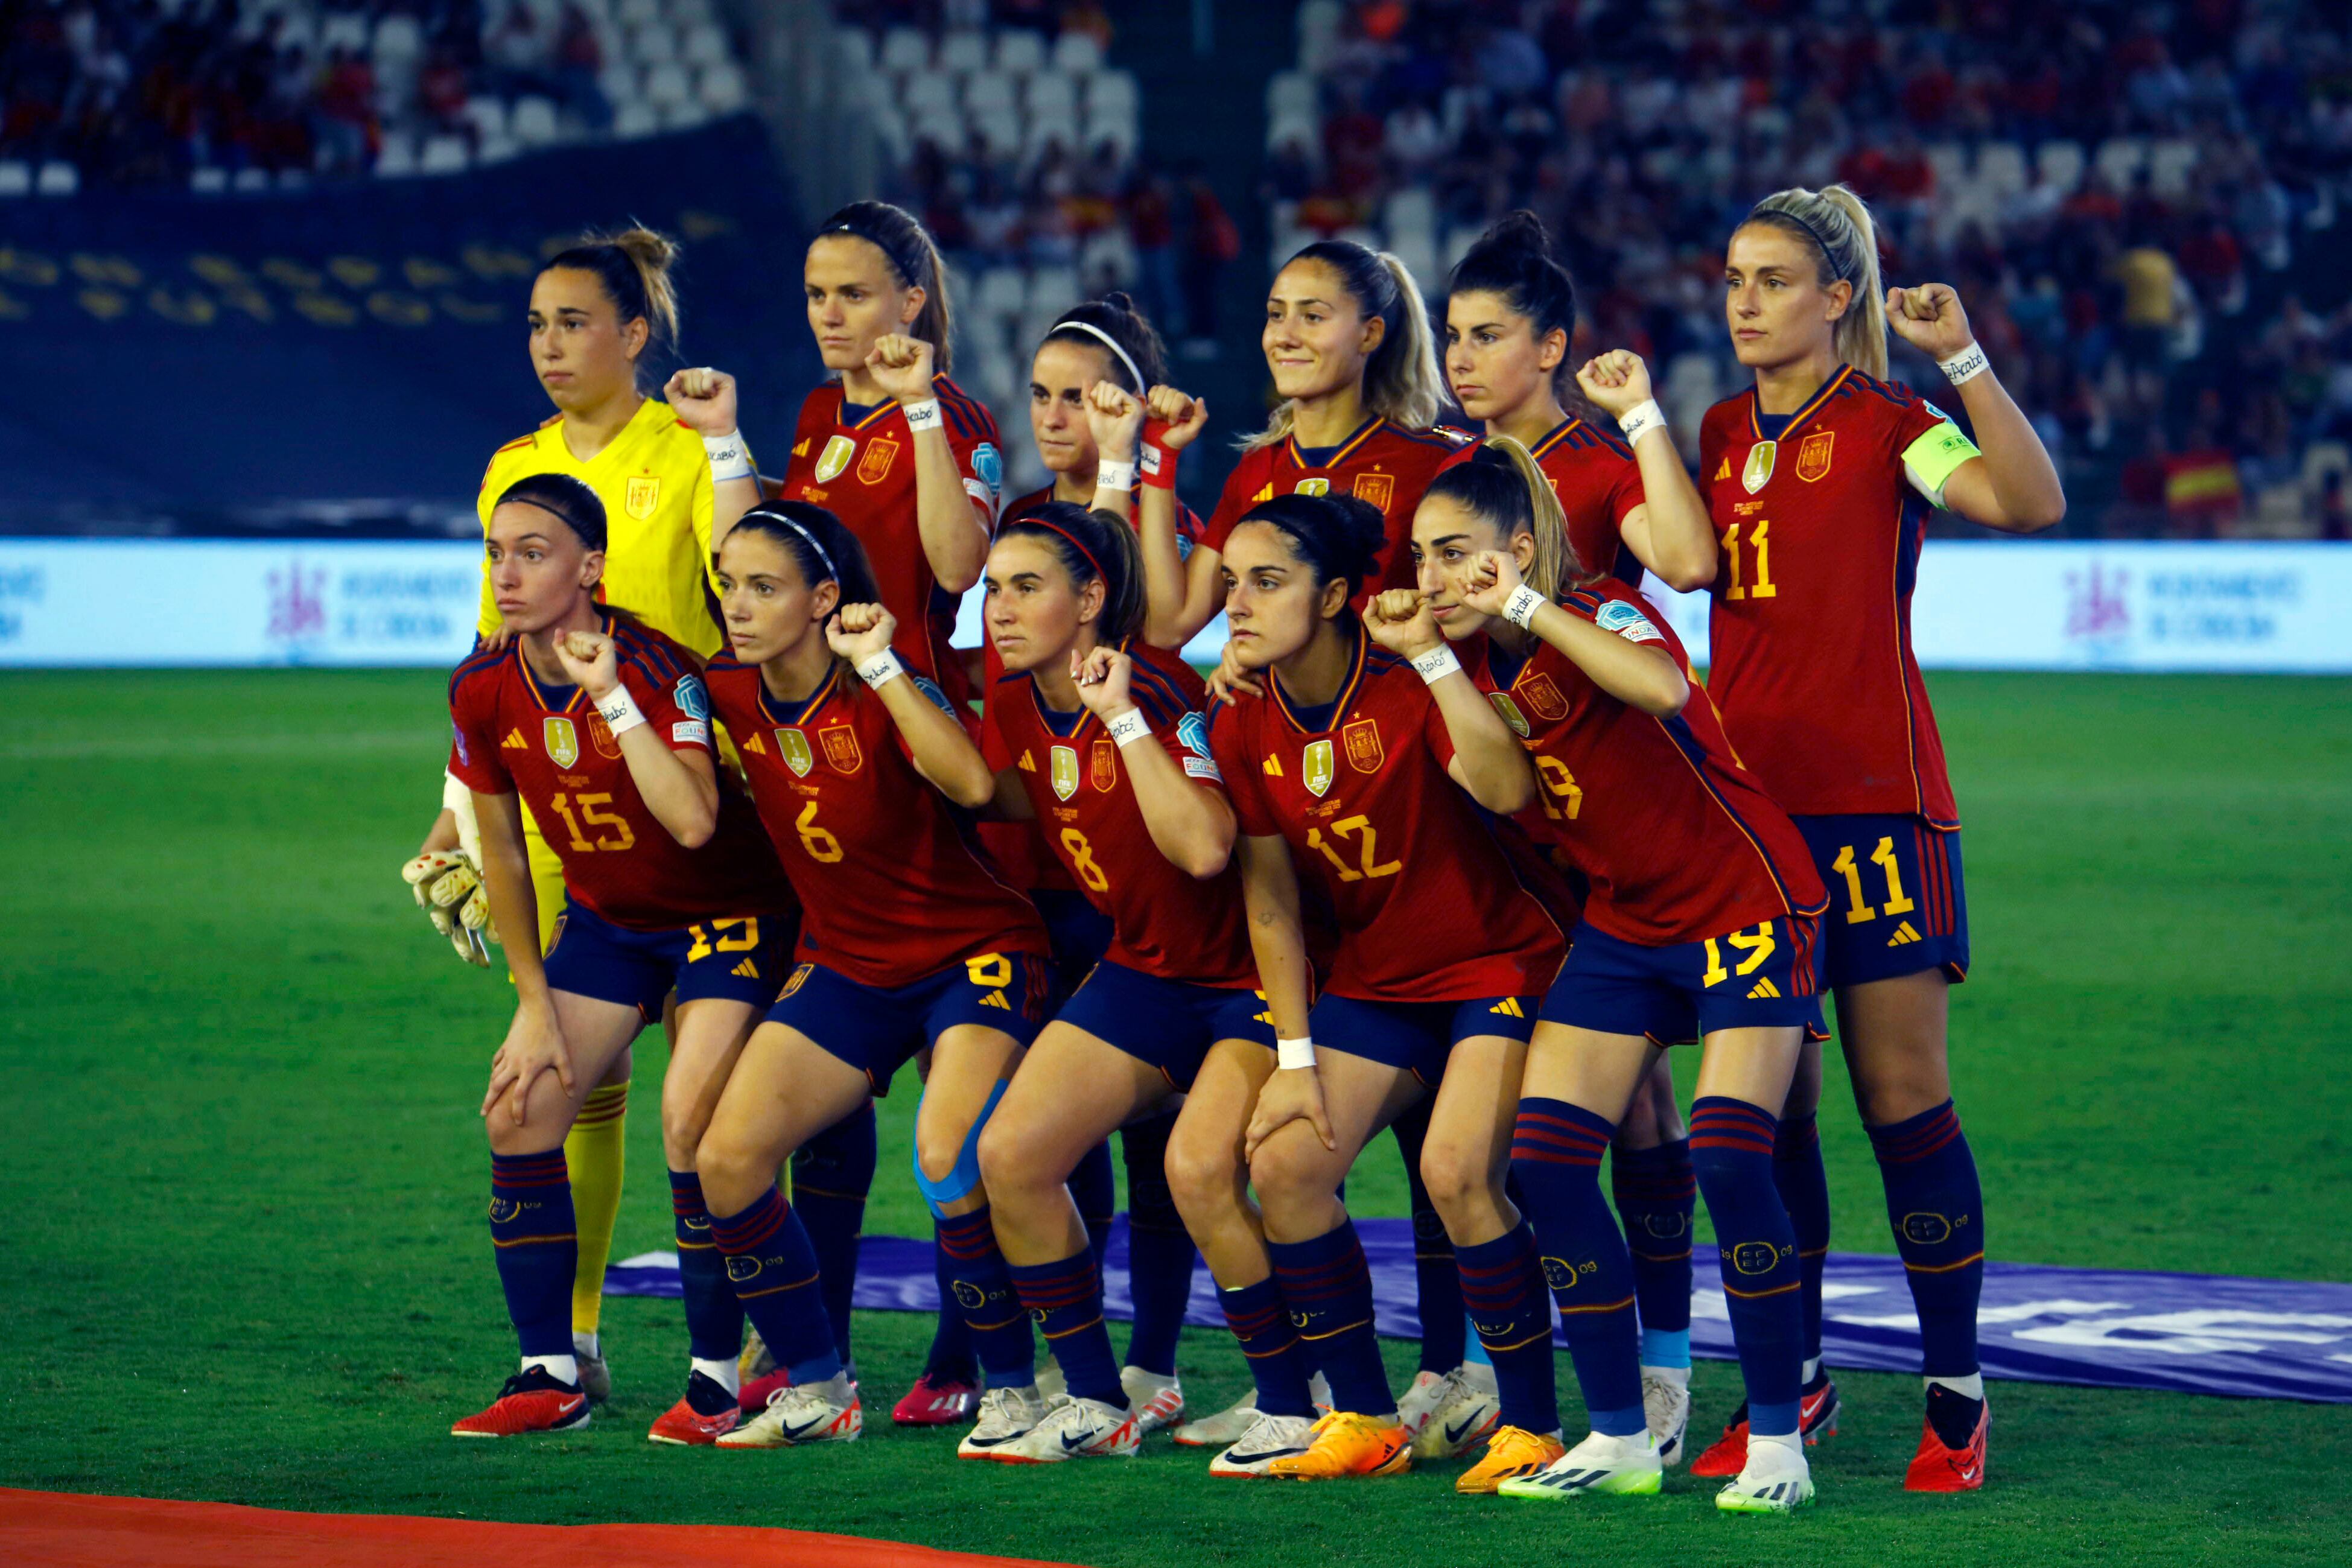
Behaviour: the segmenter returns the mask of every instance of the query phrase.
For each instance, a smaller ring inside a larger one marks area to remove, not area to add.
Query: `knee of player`
[[[528,1116],[519,1124],[513,1118],[507,1101],[501,1099],[485,1120],[489,1146],[492,1153],[503,1156],[540,1154],[561,1145],[561,1134],[551,1140],[551,1129],[540,1119]]]
[[[732,1213],[757,1194],[760,1174],[755,1152],[714,1127],[706,1131],[694,1146],[694,1164],[710,1209],[715,1213]],[[740,1202],[722,1202],[721,1194],[730,1198],[740,1197]],[[764,1172],[769,1181],[775,1179],[773,1169]]]
[[[1178,1209],[1188,1218],[1214,1209],[1222,1204],[1231,1202],[1239,1188],[1241,1174],[1231,1139],[1187,1136],[1181,1125],[1167,1145],[1163,1164],[1165,1180]]]
[[[981,1130],[978,1141],[978,1167],[983,1186],[999,1199],[1051,1184],[1053,1179],[1045,1174],[1036,1140],[1024,1135],[1024,1132],[1000,1114]],[[936,1181],[944,1174],[927,1162],[924,1173]],[[952,1167],[952,1154],[948,1163]]]
[[[1484,1160],[1474,1156],[1472,1151],[1450,1145],[1433,1137],[1424,1147],[1420,1168],[1423,1183],[1436,1211],[1450,1224],[1475,1206],[1485,1206],[1500,1193]]]
[[[961,1160],[970,1130],[960,1126],[919,1125],[916,1132],[915,1156],[919,1173],[929,1182],[943,1183],[953,1177]]]
[[[1335,1188],[1326,1170],[1321,1145],[1307,1124],[1300,1123],[1284,1127],[1260,1145],[1250,1163],[1251,1182],[1263,1206],[1271,1210],[1284,1210],[1295,1206],[1327,1201]]]

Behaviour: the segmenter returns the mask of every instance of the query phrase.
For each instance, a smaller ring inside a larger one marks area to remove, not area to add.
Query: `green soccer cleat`
[[[1646,1431],[1622,1437],[1593,1432],[1560,1458],[1534,1474],[1503,1480],[1497,1490],[1500,1496],[1528,1500],[1558,1500],[1596,1495],[1655,1495],[1662,1489],[1662,1467],[1654,1439]]]

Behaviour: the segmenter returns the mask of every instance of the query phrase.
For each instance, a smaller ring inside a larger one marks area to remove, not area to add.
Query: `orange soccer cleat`
[[[646,1436],[651,1442],[678,1446],[709,1446],[738,1426],[744,1417],[735,1396],[701,1371],[690,1372],[686,1395],[653,1424]]]
[[[1465,1495],[1494,1495],[1505,1480],[1533,1475],[1562,1458],[1568,1449],[1558,1436],[1538,1435],[1514,1426],[1496,1428],[1480,1459],[1455,1479],[1455,1491]]]
[[[1989,1402],[1979,1401],[1971,1435],[1964,1445],[1956,1448],[1945,1443],[1931,1419],[1924,1419],[1920,1445],[1906,1471],[1905,1490],[1916,1492],[1946,1493],[1981,1490],[1986,1478],[1990,1418]],[[1947,1391],[1931,1388],[1929,1397],[1932,1405],[1937,1394]],[[1949,1398],[1961,1399],[1963,1396],[1950,1395]]]
[[[1411,1468],[1411,1437],[1397,1420],[1355,1413],[1333,1412],[1315,1422],[1308,1448],[1297,1455],[1276,1459],[1265,1473],[1277,1479],[1319,1479],[1360,1476],[1381,1476],[1404,1473]]]
[[[534,1366],[507,1380],[498,1399],[483,1411],[452,1424],[452,1436],[473,1437],[502,1437],[538,1432],[567,1431],[588,1426],[591,1419],[590,1400],[579,1385],[562,1383],[540,1366]]]
[[[1691,1474],[1703,1477],[1734,1477],[1746,1469],[1748,1430],[1745,1401],[1731,1425],[1727,1427],[1723,1437],[1691,1462]],[[1840,1407],[1835,1385],[1823,1370],[1813,1385],[1801,1393],[1799,1430],[1806,1445],[1816,1445],[1825,1437],[1835,1436]]]

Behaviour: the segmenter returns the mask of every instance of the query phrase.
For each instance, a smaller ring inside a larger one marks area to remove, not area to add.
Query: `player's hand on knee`
[[[1329,1125],[1318,1075],[1312,1066],[1275,1071],[1261,1089],[1245,1135],[1244,1155],[1253,1159],[1265,1141],[1283,1126],[1298,1120],[1307,1121],[1327,1150],[1336,1150],[1336,1143]]]
[[[451,944],[461,959],[479,967],[489,967],[488,945],[496,936],[488,915],[487,894],[477,866],[460,849],[422,852],[404,864],[401,872],[419,907],[424,909],[436,930]]]
[[[738,420],[737,383],[732,376],[710,367],[683,368],[671,377],[664,388],[664,396],[681,423],[703,436],[725,436],[736,432]]]
[[[488,1118],[503,1098],[514,1125],[525,1123],[530,1097],[541,1075],[553,1071],[567,1095],[574,1090],[574,1073],[568,1042],[551,1007],[528,1004],[519,1008],[505,1041],[494,1056],[489,1083],[480,1111]]]

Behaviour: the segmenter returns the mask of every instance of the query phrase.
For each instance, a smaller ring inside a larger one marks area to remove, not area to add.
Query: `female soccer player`
[[[1823,881],[1843,898],[1826,920],[1825,971],[1858,1108],[1880,1163],[1889,1214],[1921,1323],[1927,1409],[1907,1489],[1948,1492],[1982,1486],[1989,1425],[1975,1341],[1985,1234],[1978,1173],[1951,1102],[1947,1050],[1948,987],[1964,977],[1969,952],[1957,810],[1924,681],[1910,646],[1909,602],[1929,507],[2007,532],[2032,532],[2058,523],[2066,507],[2060,479],[2032,427],[1991,371],[1954,289],[1939,282],[1881,290],[1874,231],[1866,206],[1846,187],[1783,190],[1758,204],[1730,238],[1725,309],[1736,353],[1755,373],[1754,388],[1711,408],[1701,429],[1701,462],[1724,561],[1713,586],[1711,689],[1732,742],[1804,834]],[[1973,442],[1935,404],[1886,380],[1888,325],[1944,369],[1976,431]],[[1783,1183],[1819,1192],[1817,1063],[1807,1064],[1784,1129]],[[1827,1205],[1809,1215],[1792,1199],[1801,1250],[1827,1249]],[[1816,1368],[1806,1391],[1809,1427],[1834,1416],[1835,1390]],[[1743,1436],[1738,1420],[1694,1469],[1706,1474],[1737,1463]],[[1819,1324],[1819,1270],[1808,1272],[1808,1325]]]
[[[1569,413],[1563,403],[1577,317],[1573,280],[1552,256],[1541,220],[1521,210],[1495,224],[1456,263],[1448,284],[1444,363],[1453,395],[1489,436],[1512,436],[1533,454],[1563,508],[1569,542],[1579,560],[1638,586],[1644,566],[1678,591],[1710,582],[1717,565],[1713,527],[1651,394],[1648,371],[1641,357],[1621,349],[1590,359],[1572,377],[1590,402],[1619,423],[1622,436]],[[1665,1464],[1680,1462],[1688,1415],[1691,1233],[1696,1186],[1668,1063],[1662,1055],[1620,1125],[1611,1166],[1614,1196],[1632,1247],[1642,1330],[1644,1405]],[[1423,1440],[1461,1425],[1449,1419],[1431,1428]],[[1448,461],[1467,462],[1483,447],[1467,447]]]
[[[1558,1454],[1547,1310],[1532,1238],[1502,1190],[1512,1107],[1536,997],[1559,968],[1564,936],[1531,883],[1541,862],[1509,847],[1483,813],[1509,814],[1533,800],[1532,779],[1513,736],[1462,671],[1415,591],[1377,595],[1360,617],[1349,606],[1388,548],[1384,517],[1360,497],[1289,494],[1248,507],[1223,551],[1228,615],[1244,668],[1265,672],[1265,695],[1218,704],[1209,718],[1212,754],[1233,793],[1253,947],[1281,1045],[1245,1127],[1245,1147],[1282,1301],[1331,1385],[1333,1412],[1316,1424],[1306,1451],[1274,1460],[1266,1473],[1300,1479],[1393,1473],[1410,1467],[1410,1433],[1399,1424],[1371,1326],[1372,1298],[1363,1252],[1336,1190],[1365,1141],[1429,1089],[1437,1094],[1421,1165],[1501,1386],[1504,1423],[1528,1441],[1496,1444],[1457,1488],[1489,1492],[1501,1475],[1536,1469]],[[1339,935],[1327,985],[1312,1004],[1299,882],[1307,873],[1329,902]]]
[[[677,341],[680,312],[671,270],[679,247],[661,234],[635,227],[614,235],[586,234],[555,255],[535,277],[528,308],[532,365],[557,416],[491,455],[477,503],[486,534],[497,498],[528,475],[560,473],[590,486],[603,503],[608,531],[603,591],[703,660],[720,645],[708,589],[713,502],[712,473],[704,444],[678,415],[680,379],[673,376],[667,402],[646,396],[646,368]],[[576,1203],[579,1269],[572,1293],[572,1331],[583,1383],[594,1401],[610,1395],[610,1375],[599,1339],[603,1283],[622,1187],[630,1055],[625,1051],[585,1102],[564,1146]],[[470,792],[453,776],[445,776],[443,812],[403,876],[471,963],[490,963],[478,891],[478,841]],[[523,829],[536,890],[541,950],[549,946],[563,900],[562,862],[527,808]],[[500,638],[502,626],[486,571],[478,629],[486,638]],[[446,914],[472,901],[470,930]]]
[[[977,1138],[1022,1052],[1045,1019],[1050,988],[1045,935],[1029,901],[997,878],[961,815],[992,797],[995,779],[959,716],[912,680],[893,647],[895,618],[872,598],[876,578],[854,533],[821,507],[779,501],[752,509],[730,528],[717,562],[731,651],[714,659],[709,675],[718,715],[738,735],[761,820],[807,912],[793,972],[746,1049],[699,1150],[716,1239],[746,1311],[788,1378],[752,1421],[720,1438],[725,1447],[772,1447],[856,1437],[864,1419],[817,1289],[819,1265],[799,1218],[773,1185],[778,1164],[803,1142],[864,1107],[919,1050],[933,1053],[915,1134],[918,1176],[952,1263],[950,1289],[991,1380],[979,1423],[960,1451],[983,1458],[1040,1418],[1029,1328],[996,1245],[977,1162]]]
[[[1581,566],[1548,477],[1516,440],[1493,437],[1473,461],[1440,475],[1416,517],[1414,543],[1437,620],[1451,636],[1484,639],[1481,681],[1533,755],[1556,835],[1591,886],[1581,918],[1528,1051],[1511,1166],[1538,1235],[1592,1423],[1591,1434],[1540,1474],[1505,1480],[1506,1495],[1554,1499],[1589,1492],[1655,1492],[1663,1458],[1645,1423],[1631,1258],[1597,1186],[1599,1160],[1667,1042],[1700,1036],[1705,1051],[1692,1120],[1693,1156],[1717,1235],[1727,1301],[1758,1429],[1747,1468],[1717,1500],[1726,1511],[1779,1511],[1810,1500],[1812,1490],[1797,1432],[1800,1319],[1790,1223],[1771,1183],[1772,1132],[1805,1032],[1820,1020],[1815,947],[1824,895],[1796,831],[1731,752],[1706,695],[1689,687],[1680,648],[1651,622],[1635,590]]]
[[[555,942],[544,960],[529,942],[508,949],[519,1002],[482,1103],[492,1152],[491,1228],[499,1268],[524,1362],[490,1407],[453,1426],[456,1435],[497,1437],[581,1427],[590,1418],[564,1304],[576,1266],[576,1223],[562,1142],[590,1091],[675,991],[677,1034],[663,1091],[663,1133],[677,1211],[691,1354],[687,1396],[653,1426],[654,1441],[705,1443],[731,1426],[741,1313],[703,1238],[695,1155],[706,1122],[749,1031],[780,980],[794,906],[746,800],[715,769],[703,682],[689,650],[598,600],[606,539],[604,511],[593,488],[568,476],[541,473],[507,486],[492,508],[487,550],[495,607],[513,640],[477,650],[451,677],[452,770],[475,795],[490,910],[508,932],[533,932],[540,925],[523,833],[522,802],[551,828],[566,889]]]

